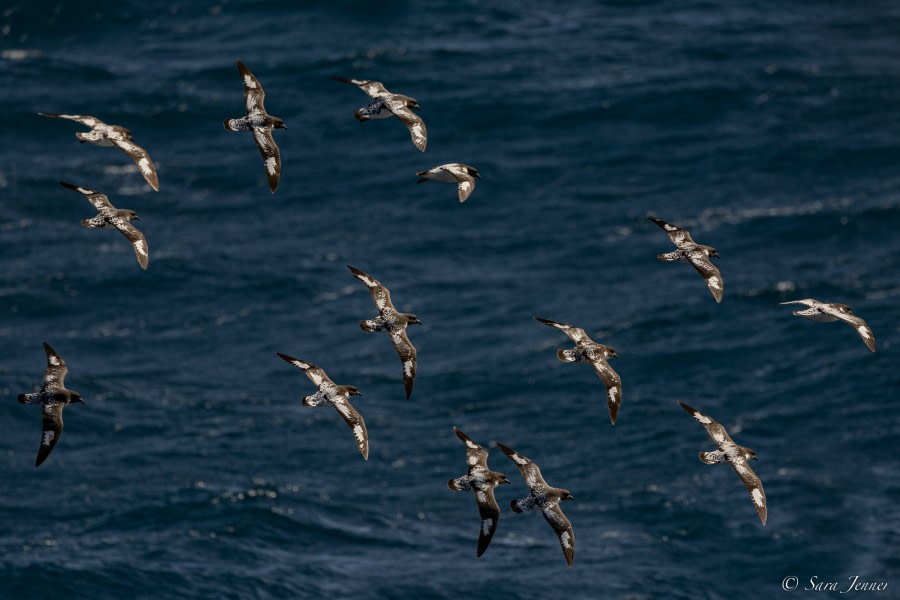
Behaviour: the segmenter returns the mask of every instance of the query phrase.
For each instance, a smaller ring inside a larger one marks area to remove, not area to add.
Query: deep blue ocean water
[[[900,597],[900,421],[898,417],[900,322],[900,8],[896,3],[671,1],[595,2],[228,2],[91,1],[5,3],[0,14],[0,107],[4,116],[0,167],[0,598],[85,598],[775,598],[791,575],[805,598],[810,582],[887,581],[888,590],[842,597]],[[503,442],[537,461],[549,483],[570,489],[577,500],[563,505],[576,533],[575,563],[567,569],[556,538],[539,514],[512,514],[508,502],[527,493],[517,471],[491,442]],[[425,324],[409,330],[420,357],[413,397],[404,399],[399,361],[386,336],[361,333],[357,321],[376,315],[370,296],[344,265],[360,267],[388,286],[399,309],[415,312]],[[496,490],[503,517],[489,550],[476,559],[478,516],[473,496],[449,491],[445,481],[466,471],[455,425],[491,450],[489,464],[514,482]],[[284,161],[280,188],[271,196],[251,135],[225,132],[221,120],[244,114],[237,58],[246,63],[266,88],[266,108],[289,126],[274,133]],[[14,399],[41,384],[45,340],[69,363],[67,384],[87,401],[65,409],[65,433],[44,466],[32,466],[40,439],[39,410]],[[713,444],[675,400],[683,400],[723,422],[737,442],[754,448],[770,508],[763,528],[744,488],[728,466],[703,466],[696,454]],[[588,366],[560,363],[554,351],[571,346],[565,336],[532,320],[535,315],[578,325],[617,351],[624,392],[618,423],[609,425],[601,383]],[[309,360],[364,394],[353,400],[369,427],[370,459],[363,461],[335,410],[299,405],[315,387],[275,351]],[[356,123],[352,111],[368,102],[362,91],[329,79],[333,76],[372,78],[419,101],[430,139],[421,154],[397,120]],[[154,193],[121,151],[77,144],[75,123],[36,116],[38,111],[89,115],[130,128],[157,164],[161,191]],[[726,297],[717,305],[692,267],[656,261],[672,245],[648,214],[688,227],[697,241],[717,247]],[[120,234],[81,228],[94,209],[59,179],[103,191],[117,207],[137,210],[151,249],[146,273]],[[850,304],[874,329],[879,351],[869,352],[850,327],[796,319],[780,302],[805,297]],[[462,206],[451,184],[415,184],[415,173],[449,161],[476,165],[483,178]]]

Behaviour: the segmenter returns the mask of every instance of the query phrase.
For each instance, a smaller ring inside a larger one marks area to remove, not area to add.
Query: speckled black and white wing
[[[573,341],[577,343],[589,338],[586,333],[582,328],[575,327],[562,323],[557,322],[547,319],[540,318],[535,316],[534,318],[538,321],[547,325],[561,330]]]
[[[793,315],[803,317],[814,322],[828,322],[840,320],[852,326],[869,349],[874,352],[876,348],[874,334],[864,319],[854,314],[848,305],[837,303],[824,303],[814,299],[808,298],[794,301],[783,302],[780,304],[801,304],[811,307],[804,310],[792,311]]]
[[[864,319],[851,313],[848,306],[846,312],[842,311],[836,314],[838,319],[850,325],[856,330],[860,337],[866,345],[872,352],[876,351],[875,339],[873,332]]]
[[[139,169],[144,178],[155,191],[159,191],[159,185],[158,178],[155,166],[145,149],[129,139],[116,139],[112,142],[132,159]]]
[[[104,123],[95,117],[90,116],[63,114],[47,113],[39,112],[38,114],[42,116],[72,120],[87,126],[93,128],[97,125],[104,125]]]
[[[458,197],[460,203],[465,202],[474,190],[475,184],[475,180],[473,176],[469,174],[464,165],[454,164],[447,165],[447,170],[456,180],[458,184]]]
[[[256,144],[262,157],[270,190],[273,194],[279,185],[281,167],[280,152],[273,138],[271,127],[251,127]]]
[[[611,368],[606,360],[601,357],[596,360],[591,362],[592,366],[605,386],[607,398],[608,409],[611,422],[615,424],[621,403],[622,393],[622,384],[619,375]]]
[[[365,93],[373,99],[382,97],[391,94],[384,87],[382,83],[376,81],[345,78],[333,76],[332,79],[336,81],[352,84],[357,86]]]
[[[320,389],[324,387],[336,387],[334,383],[326,374],[322,369],[312,364],[284,354],[276,352],[277,356],[296,367],[305,373],[310,380]]]
[[[149,258],[149,251],[147,242],[143,233],[137,229],[126,219],[117,219],[114,223],[116,227],[131,243],[133,247],[138,261],[141,267],[146,270],[148,266]]]
[[[246,112],[248,116],[266,115],[264,105],[265,93],[259,81],[245,65],[238,59],[236,63],[242,79],[245,101]]]
[[[386,308],[395,309],[391,299],[389,290],[381,284],[374,278],[362,271],[352,266],[347,265],[355,277],[364,283],[367,287],[378,310],[382,312]]]
[[[830,322],[835,321],[837,317],[825,310],[825,304],[814,299],[803,299],[779,303],[783,305],[788,304],[801,304],[811,307],[807,309],[792,311],[792,315],[800,316],[812,321],[819,322]]]
[[[764,526],[767,520],[767,507],[766,496],[761,481],[749,465],[746,459],[742,457],[730,460],[732,466],[742,481],[749,493],[755,509]]]
[[[410,132],[411,138],[414,144],[421,152],[425,152],[427,141],[427,130],[423,120],[417,115],[401,101],[396,100],[386,101],[385,105],[391,113],[404,123]],[[470,176],[466,175],[470,179],[472,179],[472,189],[474,189],[474,181]],[[465,200],[460,193],[460,201]],[[467,198],[471,190],[466,195]]]
[[[108,197],[104,194],[69,183],[60,181],[59,184],[68,189],[79,192],[87,198],[99,213],[114,211],[116,210],[109,201]]]
[[[416,374],[417,360],[416,350],[410,341],[405,328],[398,331],[394,331],[390,335],[393,344],[402,362],[404,386],[407,399],[410,398],[413,387]]]
[[[44,346],[48,364],[45,371],[43,389],[49,392],[53,392],[64,389],[64,380],[68,371],[66,363],[63,360],[45,341]]]
[[[512,449],[498,442],[497,444],[507,457],[515,463],[519,470],[526,484],[531,490],[542,490],[548,487],[542,476],[539,468],[531,460]]]
[[[482,447],[456,427],[453,427],[454,431],[457,436],[466,446],[467,473],[470,475],[476,470],[481,469],[488,470],[487,464],[488,452]]]
[[[681,248],[687,244],[695,244],[688,231],[668,223],[662,220],[652,216],[647,217],[666,232],[676,247]]]
[[[568,566],[571,567],[574,559],[574,532],[571,524],[561,509],[558,502],[551,506],[542,510],[543,516],[553,529],[558,537],[560,544]]]
[[[479,539],[477,549],[477,556],[480,557],[487,549],[497,528],[500,515],[500,510],[496,501],[493,488],[488,487],[487,489],[475,490],[476,501],[479,509],[480,519]]]
[[[734,447],[736,445],[722,425],[707,415],[679,401],[679,405],[685,410],[690,413],[692,417],[702,425],[719,448],[724,451],[726,447]]]
[[[363,418],[350,403],[345,397],[333,397],[332,404],[353,432],[358,448],[365,460],[367,460],[369,451],[368,446],[368,439],[367,432]]]
[[[703,252],[696,250],[688,253],[688,259],[695,268],[704,278],[710,291],[714,297],[717,303],[721,302],[723,295],[723,281],[719,270],[709,259]]]
[[[57,443],[61,434],[63,428],[62,411],[65,403],[50,401],[52,402],[42,404],[42,429],[41,440],[35,464],[36,467],[41,465],[49,455]]]

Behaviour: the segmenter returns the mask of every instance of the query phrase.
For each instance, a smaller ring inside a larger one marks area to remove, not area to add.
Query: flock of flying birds
[[[510,502],[514,513],[539,509],[558,537],[567,564],[571,567],[574,557],[574,532],[559,503],[573,497],[570,491],[548,485],[536,463],[499,442],[497,446],[519,469],[530,495]],[[502,473],[489,470],[486,450],[454,426],[455,433],[466,446],[467,474],[447,482],[450,490],[474,492],[481,519],[476,556],[484,554],[497,528],[500,512],[493,490],[497,485],[510,482]],[[250,131],[262,156],[270,191],[275,193],[281,172],[280,152],[272,136],[273,129],[287,129],[283,120],[268,114],[264,107],[265,94],[259,81],[242,62],[236,61],[243,82],[246,116],[223,121],[228,131]],[[367,273],[348,265],[350,272],[368,288],[379,314],[374,318],[359,321],[363,332],[386,332],[402,362],[402,376],[407,400],[412,393],[416,372],[416,350],[407,335],[407,326],[421,323],[415,314],[399,312],[394,306],[388,289]],[[42,405],[42,435],[35,466],[43,463],[58,442],[63,427],[62,408],[71,403],[84,403],[79,393],[65,388],[64,381],[68,368],[62,358],[45,341],[44,346],[48,362],[41,390],[17,396],[20,403]],[[761,482],[747,461],[756,459],[755,451],[736,444],[721,424],[702,412],[679,402],[707,431],[718,449],[700,453],[700,460],[707,464],[729,463],[745,485],[763,526],[767,518],[766,496]],[[574,348],[557,351],[560,362],[588,362],[604,384],[610,421],[615,425],[622,399],[622,381],[606,360],[618,356],[613,348],[593,341],[583,329],[535,316],[535,320],[563,331],[575,344]],[[302,399],[303,406],[333,406],[350,427],[361,455],[368,460],[368,436],[362,415],[349,402],[350,396],[361,395],[356,386],[335,384],[322,369],[309,362],[279,353],[279,357],[304,372],[318,390]],[[424,152],[427,141],[426,124],[412,111],[421,109],[416,99],[390,92],[377,81],[333,77],[338,81],[356,85],[373,100],[354,114],[359,121],[395,117],[405,124],[417,149]],[[76,132],[78,140],[102,146],[116,146],[131,157],[150,186],[156,191],[160,190],[156,169],[147,151],[132,140],[132,133],[124,127],[107,124],[92,116],[40,113],[44,116],[73,120],[91,128],[90,132]],[[701,274],[717,303],[723,299],[723,280],[719,270],[709,259],[719,256],[715,248],[695,243],[688,231],[650,215],[649,219],[665,231],[677,249],[657,256],[658,260],[689,263]],[[105,194],[63,181],[60,185],[86,196],[98,214],[81,222],[85,228],[116,228],[131,242],[141,268],[148,269],[149,251],[145,236],[130,223],[140,219],[133,210],[115,208]],[[870,350],[875,351],[874,334],[863,319],[853,314],[848,305],[827,303],[808,298],[781,304],[803,304],[809,308],[792,312],[813,321],[827,322],[840,320],[852,326]],[[450,163],[417,173],[420,183],[429,180],[457,183],[459,202],[464,202],[474,190],[475,179],[481,177],[475,168],[461,163]]]

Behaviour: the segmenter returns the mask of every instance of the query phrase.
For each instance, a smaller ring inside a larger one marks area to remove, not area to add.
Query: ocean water
[[[0,106],[4,119],[0,166],[0,598],[628,598],[773,598],[792,575],[803,598],[813,582],[885,581],[887,590],[845,596],[895,598],[900,585],[900,422],[898,416],[900,320],[900,8],[896,3],[668,1],[614,2],[245,2],[6,2],[0,12]],[[527,490],[494,441],[510,445],[539,464],[548,483],[571,490],[577,500],[563,504],[577,539],[574,566],[568,570],[554,534],[538,513],[512,514],[508,504]],[[376,315],[368,293],[346,265],[362,268],[390,288],[398,309],[415,312],[425,324],[409,329],[420,360],[413,398],[404,398],[400,362],[385,336],[360,332],[358,320]],[[236,58],[248,65],[267,91],[266,108],[289,126],[274,133],[284,163],[279,190],[270,195],[252,136],[224,131],[221,120],[244,115]],[[40,411],[14,399],[41,384],[45,340],[69,363],[67,382],[87,403],[65,409],[65,433],[49,459],[35,470]],[[476,559],[478,515],[473,495],[450,492],[445,482],[465,472],[465,454],[454,425],[490,450],[489,464],[513,482],[496,490],[503,516],[488,552]],[[713,444],[676,400],[705,411],[760,456],[753,465],[768,493],[768,525],[761,526],[746,491],[728,466],[704,466],[696,455]],[[356,384],[370,439],[370,458],[363,461],[335,410],[299,405],[315,387],[275,351],[319,364],[339,384]],[[535,315],[577,325],[619,354],[611,363],[624,381],[618,424],[609,424],[601,382],[588,366],[560,363],[554,351],[572,346],[563,334],[531,319]],[[419,154],[397,120],[356,123],[352,111],[368,102],[363,92],[330,76],[369,78],[417,99],[429,134],[427,152]],[[37,111],[91,115],[129,128],[157,165],[161,191],[154,193],[123,153],[76,142],[77,123],[37,116]],[[136,209],[150,248],[150,269],[141,271],[124,237],[79,226],[94,209],[59,180],[103,191],[117,207]],[[717,305],[693,268],[655,260],[673,247],[648,214],[688,228],[698,242],[717,247],[726,297]],[[780,302],[807,297],[849,304],[874,329],[879,351],[870,353],[849,326],[799,320]],[[415,172],[448,162],[474,164],[483,176],[465,205],[447,183],[416,184]]]

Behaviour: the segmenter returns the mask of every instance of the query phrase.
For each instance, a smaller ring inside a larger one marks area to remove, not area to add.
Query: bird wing
[[[333,405],[351,429],[354,434],[358,448],[365,460],[368,460],[368,436],[363,418],[349,402],[346,398],[341,397],[337,397],[332,400]]]
[[[500,513],[499,507],[496,501],[493,488],[487,488],[487,489],[475,491],[476,501],[478,505],[481,520],[480,524],[479,537],[477,549],[477,556],[481,556],[487,549],[496,530],[499,521]]]
[[[394,346],[403,364],[403,377],[405,390],[407,399],[409,399],[413,388],[416,371],[416,350],[411,343],[405,329],[392,332],[390,336]]]
[[[264,101],[265,93],[259,81],[245,65],[238,59],[237,65],[242,78],[245,100],[246,111],[248,115],[257,114],[265,114]]]
[[[137,229],[125,218],[114,220],[115,227],[132,243],[138,261],[141,267],[146,270],[148,266],[149,256],[148,244],[143,233]]]
[[[45,371],[43,388],[48,391],[56,391],[64,388],[64,380],[68,371],[66,363],[63,360],[45,341],[44,347],[47,358],[48,364]]]
[[[48,113],[39,112],[38,114],[42,116],[57,118],[61,118],[75,121],[92,128],[99,124],[105,124],[97,118],[89,116]]]
[[[688,258],[690,262],[695,268],[705,279],[708,287],[717,302],[721,302],[723,295],[723,281],[719,269],[713,264],[705,254],[699,251],[693,251],[688,254]]]
[[[402,102],[397,100],[384,103],[392,114],[405,124],[409,131],[414,144],[420,152],[425,152],[427,141],[427,130],[423,120]],[[474,182],[472,186],[474,189]]]
[[[541,510],[544,517],[554,530],[558,538],[568,566],[572,567],[574,556],[574,532],[571,524],[561,509],[557,502],[551,506]]]
[[[263,159],[270,190],[274,194],[279,183],[281,167],[280,152],[272,136],[272,127],[260,127],[258,128],[252,128],[254,139]]]
[[[874,334],[864,319],[851,313],[848,307],[847,312],[841,311],[836,311],[832,313],[836,317],[852,326],[857,332],[863,341],[870,350],[874,352],[876,350]]]
[[[50,402],[42,405],[42,436],[35,464],[36,467],[43,463],[58,442],[63,427],[62,412],[64,404],[60,402]]]
[[[312,364],[281,353],[276,352],[277,356],[296,367],[304,372],[311,381],[320,389],[326,384],[334,385],[334,383],[326,374],[322,369]]]
[[[743,457],[732,461],[731,464],[749,492],[755,508],[763,524],[766,525],[767,515],[767,509],[766,496],[761,481]]]
[[[548,487],[542,476],[539,468],[531,460],[508,447],[498,442],[497,445],[518,467],[522,476],[529,488],[533,489],[536,487]]]
[[[678,403],[700,423],[704,426],[711,438],[715,441],[719,448],[724,450],[724,446],[730,443],[734,445],[733,441],[723,426],[710,417],[680,401]]]
[[[533,317],[538,321],[561,330],[572,340],[577,343],[587,338],[586,332],[582,328],[574,327],[569,325],[538,317]]]
[[[107,209],[116,210],[109,201],[108,197],[104,194],[65,182],[60,181],[59,184],[64,187],[71,190],[76,191],[82,194],[88,199],[98,212],[102,212]]]
[[[372,98],[378,98],[389,93],[384,87],[382,83],[376,81],[345,78],[333,76],[332,79],[337,81],[355,85]]]
[[[364,272],[349,265],[348,267],[356,278],[363,282],[369,289],[370,293],[375,304],[379,311],[383,311],[386,307],[396,311],[392,303],[389,290],[372,277]]]
[[[488,470],[487,463],[488,452],[470,438],[455,426],[454,431],[461,441],[465,444],[468,470],[469,475],[477,466]]]
[[[155,166],[144,148],[127,139],[117,139],[113,140],[115,145],[128,155],[138,167],[145,179],[155,191],[159,191],[159,187],[158,178]]]
[[[621,403],[622,391],[621,379],[604,358],[599,358],[595,361],[592,361],[592,365],[598,375],[606,387],[608,408],[611,422],[615,424]]]
[[[666,231],[669,236],[671,241],[679,248],[686,243],[691,244],[695,243],[691,237],[688,231],[668,223],[662,220],[652,216],[647,217],[661,228]]]

